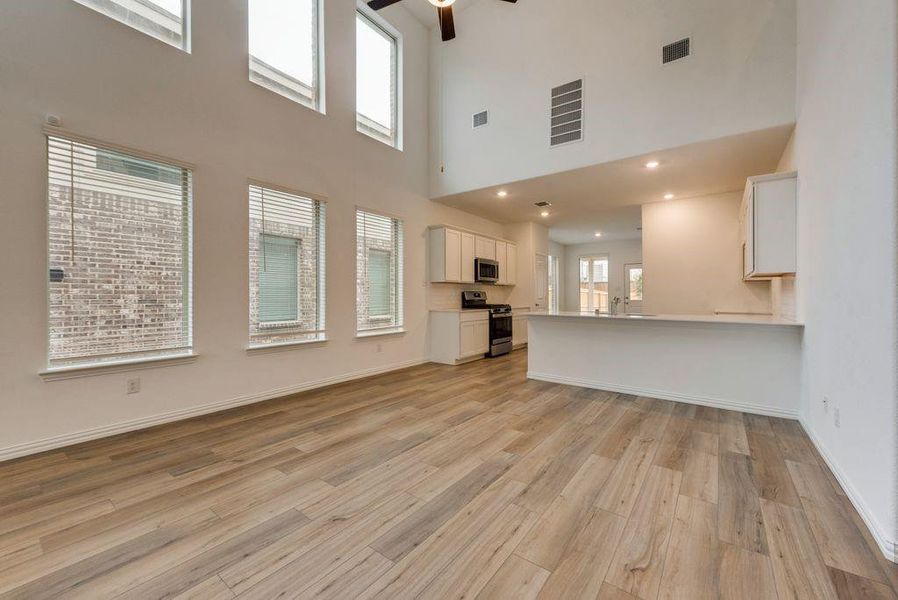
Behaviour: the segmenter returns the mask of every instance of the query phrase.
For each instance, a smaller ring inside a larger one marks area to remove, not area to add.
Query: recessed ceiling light
[[[664,195],[664,199],[666,200],[670,200],[674,199],[675,195],[671,193],[668,193]]]
[[[654,169],[658,167],[660,163],[655,160],[654,160],[647,162],[644,166],[649,169]]]
[[[602,237],[602,233],[601,232],[597,232],[594,234],[596,238]]]
[[[442,8],[450,6],[456,1],[454,0],[429,0],[431,4],[439,8]]]
[[[548,212],[550,211],[543,211],[540,213],[542,217],[548,217],[550,213]]]
[[[499,190],[496,195],[501,198],[507,197],[508,193],[506,190]]]

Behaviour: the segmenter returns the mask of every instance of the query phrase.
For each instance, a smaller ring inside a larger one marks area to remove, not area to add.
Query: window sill
[[[378,330],[358,331],[356,334],[356,339],[362,339],[396,335],[403,335],[407,332],[402,326],[397,328],[393,328]]]
[[[39,373],[40,377],[46,382],[58,381],[76,378],[95,376],[145,369],[166,367],[192,363],[198,358],[197,354],[191,353],[145,358],[122,360],[113,362],[66,366],[49,368]]]
[[[290,350],[301,347],[312,346],[326,343],[328,339],[323,337],[318,339],[265,344],[251,344],[245,347],[246,353],[251,355]]]

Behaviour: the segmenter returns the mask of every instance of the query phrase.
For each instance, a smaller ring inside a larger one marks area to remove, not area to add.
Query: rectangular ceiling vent
[[[551,92],[550,143],[552,147],[583,140],[583,79],[578,80],[553,88]]]
[[[477,128],[482,127],[487,125],[489,120],[489,114],[488,110],[484,110],[484,111],[476,113],[473,116],[472,123],[473,121],[473,128]]]
[[[684,38],[684,39],[674,42],[663,47],[662,52],[662,64],[667,64],[690,56],[690,38]]]

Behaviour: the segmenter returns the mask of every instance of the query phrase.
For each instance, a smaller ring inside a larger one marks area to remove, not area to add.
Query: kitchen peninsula
[[[771,317],[732,315],[612,315],[584,312],[533,312],[528,314],[528,378],[728,409],[785,417],[797,417],[799,406],[800,354],[803,326],[797,322]]]

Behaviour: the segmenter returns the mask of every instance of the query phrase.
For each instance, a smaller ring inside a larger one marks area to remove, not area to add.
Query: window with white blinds
[[[315,110],[323,110],[321,99],[321,85],[324,79],[321,75],[320,51],[322,34],[319,19],[320,12],[319,0],[249,0],[249,76],[251,81]]]
[[[101,364],[130,359],[190,354],[192,344],[192,175],[190,169],[137,156],[119,150],[50,135],[48,139],[49,339],[49,367]]]
[[[357,209],[357,330],[361,332],[394,331],[403,328],[403,243],[402,220]]]
[[[399,111],[399,57],[400,45],[398,35],[388,30],[386,25],[378,24],[376,16],[369,16],[359,10],[356,21],[357,45],[357,130],[389,145],[399,148],[401,145],[398,133]]]
[[[259,185],[249,185],[250,248],[250,346],[258,346],[323,340],[325,335],[325,206],[323,202],[294,193]]]
[[[74,0],[81,4],[185,51],[190,51],[188,22],[189,0]]]

